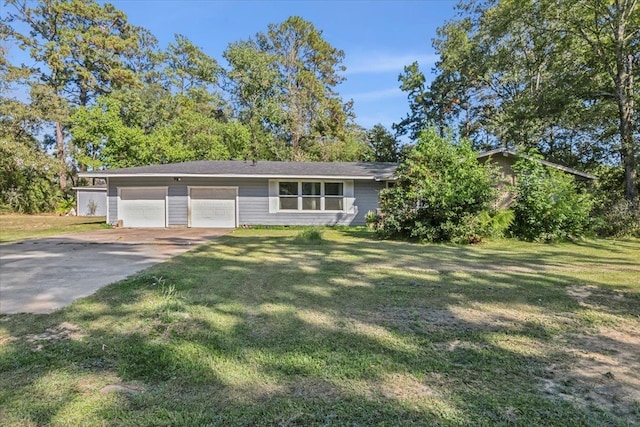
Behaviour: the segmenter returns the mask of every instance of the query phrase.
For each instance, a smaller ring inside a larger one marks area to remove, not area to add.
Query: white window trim
[[[106,224],[111,224],[110,219],[110,201],[111,199],[109,193],[110,193],[109,178],[108,176],[106,179],[106,205],[107,203],[106,210]]]
[[[235,227],[238,227],[239,221],[239,187],[237,186],[187,186],[188,201],[187,220],[187,227],[190,228],[192,227],[191,222],[191,189],[231,189],[235,190]]]
[[[121,205],[121,191],[130,189],[134,190],[149,189],[164,189],[165,193],[165,210],[164,227],[167,228],[169,221],[169,207],[168,186],[124,186],[122,187],[117,187],[117,220],[115,221],[120,221],[121,217],[120,215],[121,211],[120,207]]]
[[[325,213],[353,213],[354,205],[353,189],[354,185],[352,180],[330,179],[291,179],[283,178],[275,180],[269,180],[269,213],[276,213],[314,214]],[[280,182],[297,182],[298,186],[297,203],[297,209],[280,209],[279,198],[280,200],[279,187]],[[325,183],[339,183],[343,185],[343,193],[342,197],[343,203],[343,209],[339,210],[325,210],[325,201],[327,197],[337,199],[341,197],[337,196],[325,195]],[[320,195],[312,195],[302,196],[302,182],[317,182],[321,183],[321,188]],[[302,203],[304,197],[320,197],[321,210],[302,210]]]

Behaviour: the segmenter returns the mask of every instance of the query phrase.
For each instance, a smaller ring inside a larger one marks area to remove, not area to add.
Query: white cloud
[[[347,60],[345,74],[366,74],[395,72],[400,73],[405,66],[417,61],[420,65],[424,73],[428,73],[429,69],[440,57],[434,54],[405,54],[399,55],[374,53],[370,55],[360,55],[351,60]]]

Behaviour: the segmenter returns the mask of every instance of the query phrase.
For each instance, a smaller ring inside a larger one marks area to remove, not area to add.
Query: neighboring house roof
[[[588,173],[582,172],[578,170],[540,159],[536,159],[541,163],[547,166],[555,168],[565,172],[585,179],[589,179],[594,180],[598,178],[596,176]],[[504,148],[498,148],[496,149],[487,151],[480,154],[476,157],[479,159],[487,158],[496,155],[502,155],[506,157],[510,157],[519,158],[517,157],[530,158],[528,156],[520,154],[515,151]]]
[[[197,161],[106,170],[80,173],[79,176],[89,178],[124,177],[160,177],[164,176],[179,177],[210,177],[265,178],[291,178],[324,179],[329,178],[340,179],[367,179],[382,180],[391,179],[397,167],[397,163],[377,162],[315,162],[249,161],[231,160],[233,161]]]

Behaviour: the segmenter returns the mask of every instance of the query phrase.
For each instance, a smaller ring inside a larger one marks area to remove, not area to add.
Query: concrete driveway
[[[5,244],[0,245],[0,313],[46,313],[65,306],[76,299],[90,295],[103,286],[125,278],[139,271],[183,253],[231,231],[227,229],[206,229],[176,228],[172,229],[111,229],[72,234]]]

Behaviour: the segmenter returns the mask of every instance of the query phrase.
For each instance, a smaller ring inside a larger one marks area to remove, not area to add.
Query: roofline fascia
[[[597,178],[596,176],[588,173],[579,171],[575,169],[567,167],[551,162],[542,159],[538,160],[543,164],[547,166],[555,168],[563,171],[569,173],[586,178],[594,180],[598,179]]]
[[[375,180],[377,176],[343,176],[321,175],[268,175],[246,174],[196,174],[174,173],[137,173],[115,174],[95,172],[86,172],[78,174],[79,177],[90,178],[121,178],[144,177],[182,177],[211,178],[256,178],[279,179],[336,179],[359,180]]]
[[[106,191],[107,189],[107,187],[105,186],[101,187],[95,186],[97,187],[85,186],[75,186],[71,188],[74,190],[81,190],[100,191]]]
[[[542,164],[574,175],[593,180],[598,180],[597,176],[568,167],[555,163],[542,159],[533,158],[524,154],[520,154],[511,150],[505,149],[495,149],[479,154],[476,159],[491,157],[495,155],[511,155],[515,157],[520,157],[525,158],[531,160],[537,160]]]
[[[490,157],[494,155],[499,154],[505,155],[505,153],[509,155],[518,156],[520,155],[516,152],[508,149],[501,148],[490,150],[479,154],[475,157],[478,159],[486,157]]]

